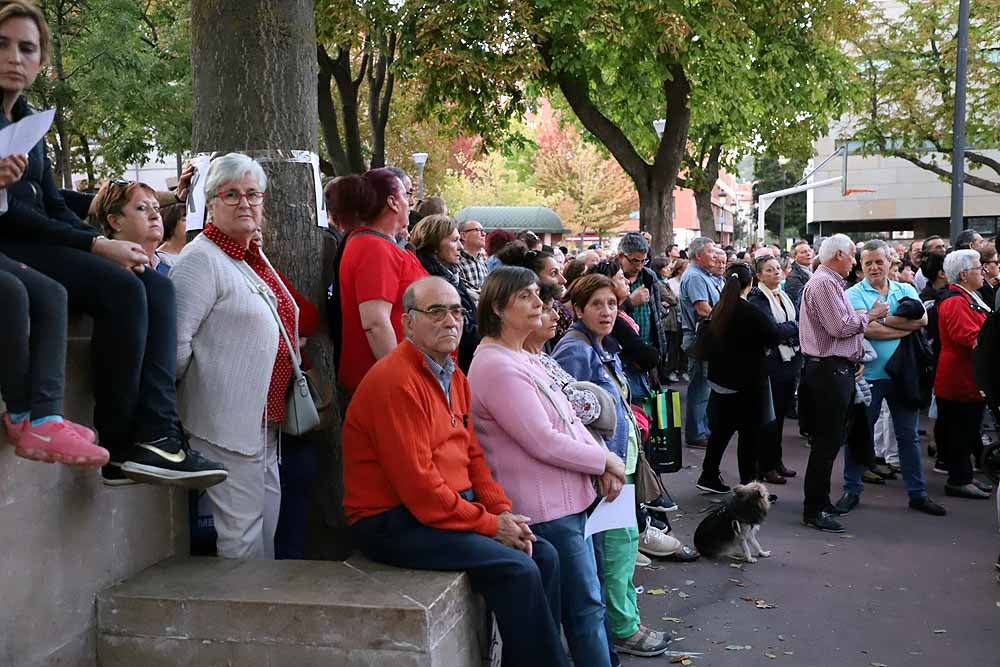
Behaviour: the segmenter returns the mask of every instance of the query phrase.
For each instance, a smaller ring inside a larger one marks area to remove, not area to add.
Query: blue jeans
[[[879,416],[883,399],[887,402],[890,412],[898,445],[901,471],[909,498],[916,499],[926,496],[924,472],[921,463],[921,455],[918,431],[918,409],[906,406],[900,400],[893,381],[888,379],[870,381],[872,393],[872,401],[866,410],[870,427],[873,428]],[[845,457],[844,475],[845,491],[861,496],[863,489],[862,477],[865,467],[854,462],[849,452]]]
[[[531,525],[533,532],[551,543],[559,554],[562,596],[562,620],[563,628],[575,666],[610,667],[608,644],[605,628],[605,607],[598,575],[592,538],[584,538],[584,530],[587,517],[585,511],[565,517]]]
[[[366,556],[374,561],[404,568],[444,571],[467,571],[473,590],[483,595],[489,608],[495,615],[503,643],[503,664],[530,667],[567,667],[568,661],[560,640],[558,620],[561,616],[560,569],[559,556],[554,547],[543,538],[536,539],[531,556],[478,533],[431,528],[421,523],[404,507],[400,506],[375,516],[360,520],[352,526],[352,537]]]
[[[707,418],[707,409],[711,390],[707,380],[707,364],[688,354],[688,373],[690,377],[686,398],[687,402],[685,408],[685,439],[688,444],[707,440],[709,435],[709,430]],[[685,334],[683,348],[687,353],[694,344],[696,337],[692,334]]]

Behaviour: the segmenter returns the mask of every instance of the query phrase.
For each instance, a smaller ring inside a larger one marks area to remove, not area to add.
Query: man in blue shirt
[[[682,331],[682,348],[688,355],[688,371],[690,379],[687,394],[687,402],[685,412],[685,439],[689,447],[706,448],[709,433],[707,421],[707,406],[710,394],[707,378],[707,365],[691,356],[691,349],[695,343],[698,323],[707,318],[721,293],[713,277],[716,260],[714,242],[706,237],[697,237],[689,244],[688,255],[691,263],[682,276],[680,283],[680,316]]]
[[[907,319],[895,315],[902,299],[907,297],[920,301],[913,285],[888,280],[888,274],[891,263],[890,246],[882,240],[872,240],[865,244],[862,251],[863,280],[846,291],[852,305],[858,312],[866,312],[878,301],[886,303],[889,309],[889,316],[868,323],[864,334],[878,355],[876,360],[865,365],[864,376],[872,389],[872,400],[867,409],[869,428],[873,427],[880,414],[883,400],[888,404],[897,441],[902,472],[911,508],[936,516],[944,515],[946,510],[927,497],[921,457],[918,429],[919,407],[906,402],[901,398],[897,380],[892,379],[886,371],[886,366],[900,345],[901,340],[927,325],[926,312],[921,319]],[[855,462],[848,453],[844,470],[845,489],[842,498],[834,505],[839,514],[845,514],[858,505],[863,488],[862,478],[865,467]]]

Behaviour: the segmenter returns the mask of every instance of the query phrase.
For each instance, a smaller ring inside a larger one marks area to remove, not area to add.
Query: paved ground
[[[761,545],[773,552],[772,558],[737,567],[704,559],[689,565],[657,563],[636,573],[635,582],[646,590],[639,598],[644,624],[673,633],[673,650],[702,653],[692,659],[697,667],[769,665],[839,667],[973,665],[1000,666],[1000,587],[994,565],[1000,545],[993,502],[954,499],[943,496],[944,476],[927,471],[929,494],[948,508],[947,517],[932,517],[908,510],[901,480],[866,488],[861,505],[843,520],[848,532],[838,537],[801,526],[802,476],[809,450],[802,446],[795,421],[788,422],[785,434],[785,463],[801,473],[788,484],[772,488],[779,498],[761,532]],[[688,544],[710,498],[694,488],[703,453],[685,448],[685,470],[663,477],[681,510],[670,515],[675,534]],[[723,475],[730,481],[737,479],[735,437],[724,460]],[[652,659],[626,658],[625,665],[669,664],[669,656]],[[838,459],[834,474],[834,501],[841,491],[842,459]],[[775,608],[763,609],[742,598],[762,599]],[[650,589],[666,591],[652,596]]]

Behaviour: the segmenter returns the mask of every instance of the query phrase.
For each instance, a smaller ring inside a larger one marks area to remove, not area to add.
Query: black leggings
[[[168,277],[151,270],[136,274],[98,256],[74,248],[0,238],[0,252],[25,263],[63,286],[68,296],[69,307],[93,317],[92,354],[95,403],[94,420],[102,445],[109,450],[112,460],[121,461],[134,442],[150,441],[176,433],[176,304],[174,288]]]
[[[776,470],[783,463],[782,452],[782,434],[785,419],[794,402],[795,394],[796,379],[794,376],[785,380],[771,380],[772,399],[776,420],[763,427],[759,447],[758,461],[761,474]]]
[[[0,328],[0,391],[10,413],[30,413],[32,418],[63,415],[63,410],[67,325],[67,292],[61,285],[21,263],[0,254],[0,307],[4,320]]]
[[[982,447],[981,426],[985,407],[983,403],[966,403],[947,400],[937,396],[938,424],[942,425],[947,445],[945,453],[949,474],[947,482],[951,485],[962,486],[972,482],[974,470],[972,461],[976,451]]]
[[[731,394],[722,394],[712,390],[708,403],[707,414],[710,433],[703,465],[703,473],[710,476],[718,473],[724,453],[733,434],[739,432],[737,455],[741,483],[745,484],[757,479],[758,444],[761,431],[761,403],[758,397],[743,392]]]

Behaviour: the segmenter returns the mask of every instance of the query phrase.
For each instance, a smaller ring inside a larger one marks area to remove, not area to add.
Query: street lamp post
[[[416,152],[412,154],[412,158],[418,170],[418,199],[423,199],[424,195],[424,170],[428,157],[428,153],[424,152]]]
[[[956,85],[954,101],[953,139],[951,189],[950,232],[951,243],[955,243],[964,226],[964,189],[965,161],[964,157],[966,142],[965,130],[966,120],[966,93],[969,25],[970,15],[970,0],[959,0],[959,11],[958,40],[956,60]]]

